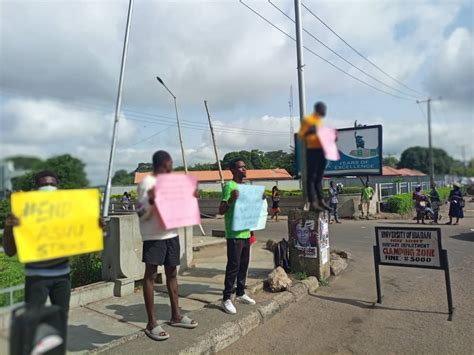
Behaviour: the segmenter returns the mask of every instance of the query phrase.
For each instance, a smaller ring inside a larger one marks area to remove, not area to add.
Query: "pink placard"
[[[155,203],[162,222],[166,230],[182,227],[197,225],[201,223],[198,201],[195,196],[195,192],[197,188],[197,182],[196,178],[188,175],[170,174],[159,174],[156,179],[155,192]]]
[[[317,131],[318,136],[325,154],[326,159],[333,161],[336,161],[340,159],[340,155],[336,143],[337,131],[334,129],[326,127],[319,127]]]

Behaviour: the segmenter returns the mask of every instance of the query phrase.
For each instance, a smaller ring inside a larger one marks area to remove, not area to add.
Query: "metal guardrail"
[[[421,186],[422,190],[426,191],[430,189],[430,182],[400,182],[398,183],[380,183],[376,184],[378,188],[379,201],[382,202],[392,196],[399,194],[406,193],[414,192],[417,186]],[[442,187],[446,186],[445,181],[436,181],[437,187]]]
[[[9,295],[9,301],[7,305],[0,308],[2,311],[10,308],[19,306],[25,303],[23,301],[17,302],[14,301],[14,299],[13,295],[15,292],[23,290],[25,286],[24,284],[19,284],[21,285],[17,285],[5,288],[0,288],[0,295],[7,294]]]

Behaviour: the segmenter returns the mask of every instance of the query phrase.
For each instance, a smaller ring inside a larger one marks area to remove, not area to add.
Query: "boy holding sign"
[[[66,334],[71,289],[69,259],[65,257],[47,258],[47,245],[40,245],[46,257],[36,258],[36,262],[25,262],[25,302],[28,308],[38,309],[45,305],[48,297],[53,305],[59,306],[62,312],[62,332]],[[27,252],[32,252],[34,247],[24,243],[26,239],[36,238],[35,230],[31,225],[27,225],[25,221],[36,214],[37,218],[47,220],[42,225],[44,229],[52,224],[51,219],[47,219],[52,213],[50,208],[45,207],[45,201],[51,202],[53,207],[53,197],[48,198],[41,204],[29,204],[32,200],[33,196],[28,197],[28,193],[24,193],[28,203],[22,212],[24,217],[18,217],[20,212],[16,211],[17,215],[9,214],[5,222],[4,241],[5,255],[13,256],[19,252],[21,258],[28,260],[25,256]],[[48,171],[41,171],[35,177],[35,184],[38,191],[53,191],[58,190],[58,178],[55,173]],[[49,243],[56,238],[53,231],[49,229],[42,243]],[[21,227],[31,227],[29,231],[20,233]],[[97,195],[97,217],[99,214],[99,200]],[[103,228],[103,222],[99,217],[99,226]],[[65,230],[72,227],[64,223]],[[76,201],[68,201],[73,205]],[[14,200],[11,205],[15,207]]]
[[[138,211],[140,226],[140,230],[143,240],[143,261],[145,265],[145,271],[143,289],[145,305],[148,318],[148,323],[144,333],[153,340],[161,341],[169,338],[169,334],[157,323],[154,304],[154,284],[157,267],[163,265],[165,270],[167,287],[171,306],[171,319],[169,323],[172,326],[191,329],[197,327],[198,323],[186,316],[180,315],[178,296],[177,267],[180,263],[180,247],[177,229],[166,230],[155,205],[155,188],[157,176],[161,174],[170,174],[173,169],[173,162],[171,156],[166,151],[157,151],[153,156],[153,174],[145,177],[138,186],[138,198],[139,204]]]
[[[235,159],[230,164],[230,169],[234,179],[224,184],[222,201],[219,207],[219,213],[225,216],[225,232],[227,240],[227,262],[224,286],[222,306],[225,312],[231,314],[236,314],[236,309],[231,300],[232,291],[234,284],[237,278],[237,301],[246,304],[254,305],[257,302],[245,294],[245,286],[250,257],[250,240],[251,234],[250,230],[235,231],[232,229],[235,205],[235,203],[239,196],[239,186],[243,181],[246,176],[246,167],[245,162],[241,159]]]

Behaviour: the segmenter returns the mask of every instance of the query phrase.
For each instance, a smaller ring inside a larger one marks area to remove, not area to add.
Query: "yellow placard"
[[[100,209],[100,197],[98,189],[83,189],[79,190],[66,190],[48,191],[16,192],[12,194],[11,198],[13,214],[20,219],[20,225],[14,228],[14,237],[20,262],[24,263],[41,261],[51,259],[98,251],[103,250],[103,232],[99,225]]]

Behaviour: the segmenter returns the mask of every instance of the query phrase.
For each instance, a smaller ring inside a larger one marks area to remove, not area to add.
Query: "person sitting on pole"
[[[314,106],[314,113],[305,117],[301,125],[299,136],[305,143],[306,151],[307,175],[307,185],[308,197],[310,204],[310,209],[317,212],[321,212],[325,209],[329,211],[331,210],[330,206],[325,203],[322,185],[322,181],[327,161],[324,154],[321,143],[317,134],[317,129],[322,126],[322,118],[326,117],[327,108],[325,103],[321,102],[317,102]]]

